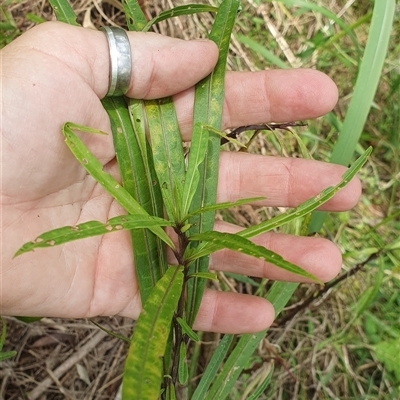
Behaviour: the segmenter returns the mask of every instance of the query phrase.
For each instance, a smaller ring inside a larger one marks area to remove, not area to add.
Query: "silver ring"
[[[126,94],[129,88],[130,84],[132,70],[131,49],[129,40],[125,30],[118,27],[104,27],[100,29],[105,33],[109,44],[110,62],[109,85],[108,91],[106,96],[120,96]]]

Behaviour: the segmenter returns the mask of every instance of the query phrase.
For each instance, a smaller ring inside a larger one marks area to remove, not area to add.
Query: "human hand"
[[[58,23],[45,23],[26,33],[2,50],[2,214],[1,315],[45,316],[79,318],[103,315],[122,315],[136,319],[140,313],[141,303],[133,263],[129,233],[120,231],[108,235],[81,240],[12,258],[15,252],[22,244],[51,229],[92,220],[104,221],[124,212],[120,207],[82,168],[65,145],[61,130],[63,124],[68,121],[109,132],[110,136],[84,135],[84,141],[102,163],[106,171],[119,177],[108,117],[99,100],[107,93],[109,60],[107,41],[103,33]],[[253,73],[228,73],[226,80],[226,96],[223,119],[225,128],[270,121],[281,122],[314,118],[331,110],[337,99],[337,88],[327,76],[312,70],[279,70]],[[147,33],[128,33],[132,45],[133,67],[131,85],[127,95],[133,98],[156,98],[173,95],[183,138],[190,139],[194,92],[192,86],[211,71],[217,59],[217,47],[210,41],[184,41]],[[339,181],[345,168],[314,161],[223,152],[220,161],[218,201],[232,201],[247,197],[267,196],[262,205],[293,207]],[[252,296],[207,290],[195,324],[196,329],[229,333],[255,332],[267,327],[273,322],[273,308],[266,300]],[[341,267],[341,255],[335,245],[324,239],[268,233],[258,236],[254,241],[278,253],[325,281],[335,276]],[[224,250],[211,256],[212,269],[280,280],[299,280],[297,276],[244,255]],[[323,207],[327,210],[342,211],[350,208],[359,200],[360,182],[356,178]],[[240,228],[218,221],[216,229],[233,232]]]

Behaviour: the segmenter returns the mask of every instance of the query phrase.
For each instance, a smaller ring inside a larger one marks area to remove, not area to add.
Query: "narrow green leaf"
[[[145,26],[146,26],[147,22],[146,16],[144,14],[139,4],[138,0],[122,0],[122,4],[124,11],[129,32],[130,31],[142,31]]]
[[[322,284],[322,282],[317,278],[296,265],[293,264],[284,259],[280,255],[269,250],[264,247],[257,245],[246,238],[237,234],[226,233],[214,231],[210,231],[194,235],[188,239],[192,241],[209,241],[219,247],[226,248],[258,258],[275,265],[282,269]]]
[[[13,351],[3,352],[0,351],[0,362],[13,357],[17,354],[17,351]]]
[[[0,317],[0,321],[2,325],[1,335],[0,336],[0,351],[2,350],[5,342],[7,331],[6,323],[5,319],[1,316]]]
[[[294,130],[288,129],[288,130],[294,137],[295,138],[300,150],[301,155],[303,159],[313,159],[312,155],[311,154],[308,150],[306,146],[300,136]]]
[[[76,15],[73,9],[69,3],[68,0],[49,0],[49,2],[55,14],[58,21],[66,23],[71,25],[80,26],[76,21]]]
[[[200,278],[207,279],[211,280],[218,281],[218,276],[216,273],[208,272],[199,272],[188,276],[190,278]]]
[[[237,39],[242,43],[249,47],[253,52],[262,57],[268,62],[282,69],[287,69],[291,67],[288,65],[278,57],[271,51],[266,48],[265,46],[260,44],[247,36],[241,35],[237,35]]]
[[[266,374],[264,374],[264,379],[258,387],[254,391],[250,396],[248,396],[246,400],[256,400],[264,394],[271,381],[274,369],[272,362],[271,365],[270,369],[266,371]]]
[[[7,331],[6,322],[4,318],[0,316],[0,321],[2,325],[2,327],[0,337],[0,361],[3,361],[10,358],[15,356],[17,353],[17,351],[12,351],[2,352],[3,347],[6,339],[7,333]]]
[[[164,355],[172,321],[182,291],[183,283],[183,267],[178,266],[168,267],[167,273],[156,284],[143,308],[135,327],[127,359],[125,365],[122,390],[122,400],[158,400],[159,396],[161,383],[163,378],[163,369],[162,358]]]
[[[203,207],[197,210],[192,211],[188,216],[188,218],[205,212],[212,211],[221,210],[225,209],[239,206],[247,204],[252,203],[266,199],[266,197],[255,197],[251,198],[246,198],[233,202],[226,202],[218,203],[216,204]]]
[[[259,224],[245,229],[237,233],[237,235],[247,238],[253,237],[279,227],[297,218],[303,217],[323,204],[333,197],[339,190],[346,186],[362,167],[371,153],[373,148],[369,147],[343,175],[341,181],[335,186],[326,188],[318,195],[306,201],[296,208],[283,213]],[[222,248],[215,244],[209,243],[193,251],[188,258],[188,261],[192,261],[198,258],[212,253]]]
[[[233,144],[235,144],[241,148],[246,148],[246,145],[237,140],[232,137],[229,136],[224,132],[207,125],[203,125],[203,129],[207,130],[210,132],[217,134],[220,138],[225,139],[225,142],[229,142]]]
[[[204,400],[208,389],[217,376],[219,376],[218,371],[230,348],[234,337],[234,335],[224,335],[224,336],[213,353],[212,357],[204,373],[191,398],[191,400]]]
[[[241,235],[245,237],[252,237],[254,236],[270,230],[285,223],[290,221],[295,218],[302,217],[319,207],[330,199],[340,190],[348,184],[351,180],[359,171],[365,163],[372,152],[372,147],[369,147],[352,165],[342,176],[341,181],[336,185],[325,189],[318,195],[306,201],[296,208],[295,209],[281,215],[273,218],[258,225],[241,231]]]
[[[260,342],[265,336],[266,330],[253,334],[248,334],[242,335],[235,347],[230,353],[228,358],[217,375],[214,375],[213,384],[206,396],[193,398],[192,400],[215,400],[213,399],[223,400],[227,398],[231,392],[238,378],[248,361],[253,355]],[[267,296],[267,300],[271,302],[274,307],[276,316],[280,313],[292,296],[298,285],[297,283],[275,282],[272,286]],[[203,376],[209,376],[208,366]],[[218,346],[216,351],[218,351]]]
[[[217,12],[218,8],[210,5],[202,4],[188,4],[186,5],[178,6],[173,8],[169,10],[163,11],[147,23],[145,27],[142,30],[146,32],[155,24],[167,19],[180,16],[206,12]]]
[[[158,218],[143,214],[129,214],[112,218],[105,223],[97,221],[90,221],[74,226],[66,226],[49,231],[42,234],[33,241],[25,243],[16,253],[14,257],[33,250],[39,248],[53,247],[59,245],[72,241],[86,238],[105,234],[121,230],[127,230],[153,227],[158,226],[171,226],[171,222]]]
[[[25,323],[31,323],[39,321],[43,318],[41,317],[36,317],[28,316],[30,317],[22,316],[15,316],[16,319]]]
[[[367,42],[365,50],[359,67],[359,71],[353,94],[337,141],[333,150],[330,162],[347,166],[351,161],[354,152],[362,132],[369,112],[371,108],[382,71],[389,43],[395,12],[396,0],[388,0],[386,1],[375,1],[374,9]],[[310,227],[310,232],[315,232],[319,231],[326,217],[326,213],[318,212],[312,216]]]
[[[240,5],[239,0],[224,0],[220,6],[210,33],[209,38],[215,42],[219,49],[219,57],[216,66],[211,75],[198,83],[195,90],[194,121],[194,126],[199,123],[221,130],[223,106],[224,102],[224,86],[226,66],[226,61],[229,49],[230,37]],[[189,212],[216,203],[216,197],[219,161],[220,143],[220,136],[214,133],[209,133],[208,147],[204,162],[199,166],[200,176],[198,188],[191,205]],[[187,300],[187,313],[189,326],[193,323],[200,305],[206,282],[204,279],[195,278],[188,281]],[[190,233],[194,233],[211,230],[214,224],[214,212],[207,212],[193,218],[190,222],[195,224]],[[190,268],[189,273],[204,272],[208,270],[209,259],[205,257],[196,261]]]
[[[182,332],[187,335],[190,339],[196,342],[200,342],[198,341],[200,340],[198,336],[187,323],[185,320],[180,317],[177,317],[176,319],[182,329]]]
[[[103,166],[87,148],[73,131],[76,130],[89,131],[89,128],[70,123],[66,123],[63,127],[63,135],[64,133],[66,143],[76,158],[91,176],[130,214],[136,214],[149,215],[129,193],[110,175],[103,171]],[[161,239],[170,247],[174,249],[174,245],[172,241],[161,227],[150,227],[149,229]],[[91,132],[97,132],[94,128]]]
[[[109,335],[113,337],[123,341],[130,344],[131,340],[131,339],[125,336],[118,334],[113,331],[106,328],[97,322],[93,319],[90,319],[90,322]]]
[[[178,378],[179,382],[182,385],[186,385],[186,384],[188,380],[188,367],[187,363],[186,344],[183,342],[181,342],[179,352]]]
[[[208,146],[208,139],[209,135],[208,131],[204,129],[200,123],[196,123],[194,127],[192,137],[188,158],[188,165],[183,189],[182,200],[182,215],[187,215],[189,209],[192,203],[192,201],[197,190],[200,178],[199,166],[204,160]]]
[[[149,214],[160,217],[164,215],[161,192],[154,169],[150,152],[145,139],[145,125],[144,106],[140,100],[130,100],[129,110],[125,99],[121,97],[109,97],[102,100],[104,106],[110,118],[115,150],[123,187]],[[164,243],[148,229],[136,229],[131,231],[136,274],[138,281],[142,303],[144,304],[151,290],[167,269],[167,263]]]
[[[176,400],[176,396],[175,387],[173,384],[169,384],[166,390],[166,400]]]
[[[180,206],[181,202],[183,186],[185,179],[185,162],[181,136],[173,102],[171,98],[162,98],[164,99],[153,100],[145,102],[145,109],[146,113],[151,146],[153,154],[154,164],[155,169],[161,189],[165,206],[170,219],[178,222],[182,219]]]

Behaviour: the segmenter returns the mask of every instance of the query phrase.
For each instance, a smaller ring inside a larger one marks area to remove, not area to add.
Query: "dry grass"
[[[368,341],[362,328],[353,324],[349,304],[355,304],[368,287],[371,279],[365,271],[341,284],[340,291],[332,289],[306,309],[298,313],[286,324],[272,327],[232,395],[232,399],[245,399],[245,389],[274,363],[275,370],[270,390],[262,399],[359,399],[363,398],[394,399],[390,394],[393,384],[385,378],[384,367],[368,351]],[[17,349],[17,356],[2,363],[0,371],[0,399],[72,399],[117,399],[127,346],[125,342],[106,335],[87,320],[63,320],[46,318],[31,325],[7,317],[8,335],[5,350]],[[311,38],[316,31],[326,29],[326,21],[310,13],[301,15],[289,14],[275,3],[259,6],[252,0],[246,0],[242,13],[252,14],[275,40],[271,45],[293,67],[313,67],[317,65],[317,58],[309,60],[305,64],[293,55],[305,45],[297,40],[299,33]],[[79,21],[86,27],[95,27],[102,23],[124,25],[122,10],[118,0],[72,0],[73,7],[79,15]],[[209,14],[165,21],[156,28],[159,33],[187,39],[205,36],[212,19]],[[10,1],[8,7],[19,30],[23,32],[34,25],[27,16],[28,12],[47,20],[53,20],[52,11],[45,0]],[[268,136],[258,136],[250,150],[262,154],[296,155],[300,153],[295,140],[289,135],[278,133],[280,141],[284,143],[284,151]],[[265,61],[252,53],[235,38],[232,43],[229,68],[236,70],[255,70],[265,66]],[[257,223],[273,214],[274,210],[246,206],[235,208],[219,216],[243,226]],[[363,13],[364,2],[355,7],[351,1],[330,0],[324,5],[351,24]],[[354,228],[365,216],[379,220],[385,213],[385,199],[372,208],[364,202],[360,204],[351,223]],[[129,336],[133,327],[132,321],[117,317],[95,319],[99,323],[118,334]],[[228,275],[221,275],[220,286],[239,292],[253,293],[255,289],[250,282],[237,282]],[[145,4],[149,18],[177,3],[170,0],[159,0]],[[206,343],[202,349],[199,371],[211,352],[217,335],[208,334],[202,337]],[[344,79],[337,111],[339,116],[346,106],[352,82]],[[330,68],[327,63],[325,72],[334,77],[350,74],[341,64]],[[314,129],[324,134],[328,143],[333,134],[323,121],[316,123]],[[304,285],[298,290],[296,298],[299,302],[313,292],[314,287]],[[312,154],[323,154],[329,147],[323,143],[311,149]],[[240,20],[238,29],[245,35],[253,26]],[[348,241],[356,243],[357,228],[348,229]],[[375,159],[376,164],[391,178],[386,163]],[[358,38],[362,43],[366,38],[366,31],[360,31]],[[373,386],[374,397],[368,397],[368,386]],[[386,90],[383,84],[379,92]],[[365,357],[360,360],[361,351]]]

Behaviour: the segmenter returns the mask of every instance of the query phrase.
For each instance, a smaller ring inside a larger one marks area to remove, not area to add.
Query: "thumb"
[[[218,54],[217,46],[211,40],[198,40],[186,41],[153,33],[133,32],[127,32],[131,46],[132,62],[132,71],[131,80],[127,96],[140,99],[160,98],[178,93],[192,86],[211,72],[217,62]],[[58,22],[48,22],[33,28],[25,38],[30,41],[29,35],[36,35],[35,41],[37,49],[57,57],[80,75],[92,88],[100,99],[106,95],[109,85],[109,49],[107,39],[103,32],[72,26]]]

